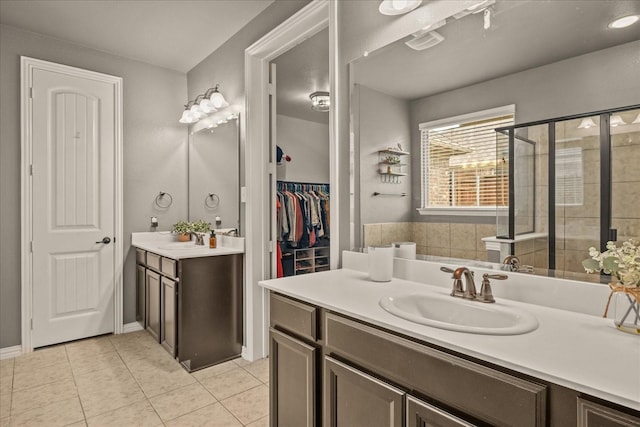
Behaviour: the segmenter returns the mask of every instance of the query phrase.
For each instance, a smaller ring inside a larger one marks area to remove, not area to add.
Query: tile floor
[[[237,359],[189,374],[144,330],[131,333],[93,338],[47,348],[15,358],[0,361],[0,426],[90,426],[169,426],[173,427],[202,426],[268,426],[268,358],[251,363]]]

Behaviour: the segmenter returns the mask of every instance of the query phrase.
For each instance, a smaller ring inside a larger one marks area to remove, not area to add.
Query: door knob
[[[100,241],[95,242],[98,243],[108,244],[112,241],[111,240],[109,237],[105,237]]]

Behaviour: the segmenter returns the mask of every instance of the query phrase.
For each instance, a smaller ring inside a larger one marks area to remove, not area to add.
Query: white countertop
[[[618,331],[611,320],[595,316],[498,298],[496,303],[524,309],[538,318],[539,326],[535,331],[523,335],[503,336],[479,335],[449,331],[410,322],[395,316],[382,309],[378,303],[381,298],[388,295],[433,292],[447,295],[450,290],[435,286],[393,278],[391,282],[381,283],[369,281],[367,273],[348,269],[340,269],[325,272],[261,281],[260,286],[390,330],[501,366],[635,409],[640,411],[640,337]]]
[[[195,241],[185,242],[178,242],[175,234],[168,232],[141,232],[139,233],[132,233],[132,246],[169,258],[178,260],[188,258],[215,256],[244,253],[244,238],[240,237],[221,236],[216,236],[217,240],[217,247],[213,249],[209,249],[209,238],[205,237],[205,245],[195,245]]]

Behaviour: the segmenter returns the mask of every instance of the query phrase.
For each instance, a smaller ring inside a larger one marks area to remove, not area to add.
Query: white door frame
[[[246,273],[245,304],[246,340],[242,356],[249,360],[254,360],[268,355],[268,303],[267,292],[258,285],[258,281],[270,278],[270,251],[275,250],[275,242],[271,241],[270,230],[275,224],[275,218],[271,218],[271,205],[275,203],[271,198],[269,174],[276,174],[276,165],[268,160],[275,157],[275,152],[269,154],[269,62],[311,36],[329,26],[330,4],[334,7],[336,2],[325,0],[314,0],[245,50],[246,119],[244,125],[246,188]],[[335,151],[333,133],[330,123],[331,176],[330,181],[332,192],[337,189],[337,184],[334,161]],[[338,211],[334,204],[338,197],[331,197],[331,233],[337,237]],[[333,269],[337,265],[338,243],[337,238],[331,240],[331,264]],[[330,35],[330,61],[333,65],[334,46],[333,39]],[[331,94],[335,97],[335,90],[331,71]]]
[[[21,341],[22,353],[33,352],[32,339],[32,301],[33,279],[32,273],[33,263],[31,248],[33,214],[32,209],[33,195],[31,170],[33,145],[31,127],[33,118],[31,93],[33,70],[38,69],[84,78],[96,80],[114,85],[115,126],[114,157],[115,164],[114,177],[114,206],[115,212],[114,237],[114,334],[123,333],[123,285],[122,280],[123,258],[123,210],[122,206],[123,188],[123,167],[122,144],[123,139],[122,78],[27,57],[21,55],[21,206],[22,210],[21,219]]]

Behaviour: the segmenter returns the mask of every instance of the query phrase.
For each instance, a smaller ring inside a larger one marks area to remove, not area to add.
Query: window
[[[515,108],[511,106],[494,109],[427,123],[420,124],[421,142],[422,203],[421,213],[444,208],[451,211],[466,208],[478,211],[491,209],[495,215],[495,207],[508,206],[508,168],[504,166],[508,153],[498,153],[495,128],[513,125]]]
[[[556,154],[556,206],[583,206],[583,157],[582,148],[576,147],[577,148],[557,149]]]

